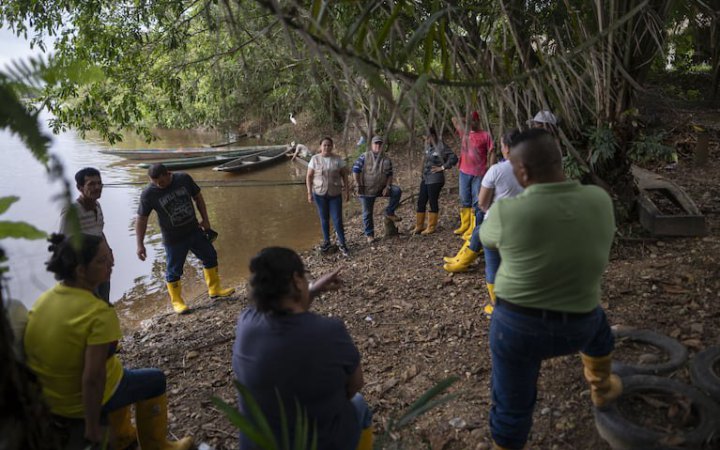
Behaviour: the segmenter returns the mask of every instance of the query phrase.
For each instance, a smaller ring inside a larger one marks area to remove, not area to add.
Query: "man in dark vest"
[[[490,427],[495,449],[524,449],[531,428],[533,411],[537,395],[537,381],[543,359],[580,352],[586,378],[590,385],[592,402],[598,409],[608,405],[620,395],[622,388],[621,380],[611,372],[611,357],[614,341],[605,313],[600,306],[601,279],[608,262],[615,229],[612,199],[602,188],[565,180],[561,152],[552,134],[541,128],[522,132],[514,141],[509,155],[515,176],[525,192],[513,198],[500,199],[491,206],[481,227],[480,234],[484,246],[498,249],[502,260],[495,283],[496,303],[490,326],[492,405],[490,413]]]
[[[379,136],[374,136],[371,141],[371,150],[361,154],[354,164],[352,170],[354,180],[356,184],[363,211],[364,233],[369,244],[374,241],[374,225],[373,216],[374,204],[377,197],[389,197],[389,202],[385,212],[387,218],[397,223],[402,219],[395,215],[395,210],[399,205],[402,192],[400,187],[392,184],[393,174],[392,161],[384,154],[383,149],[384,139]]]

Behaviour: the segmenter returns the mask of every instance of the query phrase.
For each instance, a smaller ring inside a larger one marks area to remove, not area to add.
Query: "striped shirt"
[[[87,234],[101,237],[103,236],[104,218],[100,204],[96,201],[96,210],[87,210],[77,200],[68,207],[63,208],[61,213],[60,232],[65,235],[71,234],[72,230],[69,218],[69,208],[74,208],[77,212],[80,226],[80,230],[83,234]]]

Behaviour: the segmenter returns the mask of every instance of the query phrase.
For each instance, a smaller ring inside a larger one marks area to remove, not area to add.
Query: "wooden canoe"
[[[215,166],[229,162],[243,156],[259,153],[256,149],[250,149],[248,150],[242,150],[234,152],[230,152],[219,155],[207,156],[188,158],[178,158],[166,160],[161,160],[150,162],[138,163],[137,166],[141,168],[149,168],[152,164],[161,163],[166,166],[169,170],[179,170],[210,166]],[[277,146],[281,148],[285,146]]]
[[[191,148],[169,149],[147,149],[125,150],[99,150],[101,153],[132,160],[158,160],[209,156],[213,156],[231,153],[239,151],[253,150],[256,152],[262,152],[282,148],[284,150],[288,147],[284,145],[266,145],[264,146],[227,147],[213,148],[199,147]]]
[[[285,155],[288,149],[286,146],[278,150],[270,150],[241,157],[212,169],[216,171],[238,173],[248,172],[271,166],[287,159]]]

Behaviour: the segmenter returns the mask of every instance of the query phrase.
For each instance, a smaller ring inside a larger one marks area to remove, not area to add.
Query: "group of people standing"
[[[605,313],[599,305],[601,276],[606,266],[615,228],[611,198],[601,189],[565,179],[559,147],[554,136],[543,128],[508,132],[501,138],[504,161],[494,165],[492,139],[472,114],[467,132],[459,120],[454,123],[463,140],[459,160],[432,128],[427,134],[414,233],[436,233],[439,195],[445,181],[444,172],[460,162],[461,227],[454,232],[466,239],[457,255],[446,260],[445,271],[462,271],[483,248],[491,304],[484,309],[490,317],[490,348],[492,356],[490,430],[495,449],[523,449],[531,428],[541,361],[556,356],[579,352],[595,407],[604,407],[622,393],[621,381],[610,372],[613,339]],[[124,369],[116,354],[121,336],[119,320],[106,294],[114,260],[103,230],[103,215],[98,201],[103,187],[99,172],[84,168],[76,177],[80,198],[64,215],[63,233],[51,236],[51,257],[47,266],[60,282],[41,296],[31,310],[23,341],[27,364],[37,375],[54,416],[84,421],[84,438],[91,443],[102,442],[108,424],[111,449],[126,449],[137,440],[143,449],[190,449],[192,438],[167,441],[167,406],[165,374],[157,369]],[[313,298],[340,285],[339,269],[310,281],[302,259],[292,250],[270,246],[250,260],[249,305],[238,317],[232,360],[234,376],[256,400],[276,438],[294,440],[295,424],[304,414],[312,424],[309,440],[316,440],[318,449],[369,450],[373,443],[371,409],[359,392],[364,383],[360,354],[342,321],[311,312]],[[158,212],[167,262],[166,279],[172,305],[177,313],[188,312],[179,287],[183,264],[189,251],[202,261],[210,297],[229,297],[234,290],[221,288],[209,218],[199,187],[188,174],[170,172],[162,165],[153,165],[148,172],[150,182],[141,195],[136,224],[138,258],[146,259],[144,240],[149,213]],[[314,202],[321,218],[324,250],[330,246],[329,222],[334,223],[340,252],[348,253],[342,218],[342,199],[349,200],[349,173],[353,176],[363,208],[364,234],[370,243],[374,238],[373,206],[377,197],[389,197],[386,220],[399,221],[395,213],[402,190],[393,184],[393,164],[383,151],[383,137],[373,136],[370,149],[359,156],[350,170],[343,159],[333,153],[333,139],[323,138],[319,152],[310,159],[307,175],[308,202]],[[255,448],[248,435],[240,438],[242,449]],[[239,398],[239,409],[248,414],[248,398]],[[556,121],[550,113],[543,112],[534,119]],[[130,406],[135,405],[136,427],[130,421]],[[202,220],[196,219],[196,205]]]

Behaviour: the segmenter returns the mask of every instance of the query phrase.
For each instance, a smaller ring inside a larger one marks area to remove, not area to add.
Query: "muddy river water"
[[[220,273],[224,284],[235,285],[242,283],[247,275],[249,258],[262,248],[271,245],[287,246],[299,251],[308,249],[321,240],[318,218],[313,206],[307,203],[304,185],[287,182],[304,180],[304,170],[291,162],[283,162],[273,167],[248,174],[237,175],[214,172],[210,167],[187,170],[201,186],[213,228],[220,233],[215,245],[218,252]],[[146,170],[136,167],[136,162],[102,154],[97,150],[109,148],[108,144],[93,138],[81,139],[75,132],[69,131],[53,137],[51,151],[63,161],[66,179],[70,180],[75,195],[73,175],[81,167],[92,166],[101,170],[105,187],[100,201],[105,215],[105,233],[115,255],[115,265],[111,279],[111,301],[119,303],[123,325],[132,328],[153,315],[170,311],[164,283],[165,260],[155,213],[151,216],[146,239],[148,258],[143,262],[137,259],[134,228],[135,215],[141,191],[147,181]],[[55,197],[62,189],[60,182],[50,183],[42,165],[35,161],[18,137],[0,130],[0,196],[15,195],[21,199],[1,216],[0,220],[25,221],[48,233],[58,229],[61,204]],[[46,241],[4,239],[0,243],[9,256],[9,271],[3,284],[7,289],[6,293],[30,307],[39,294],[56,283],[44,265],[48,255]],[[169,130],[156,132],[161,140],[148,144],[130,135],[114,148],[157,148],[190,147],[223,140],[217,133],[197,133]],[[200,262],[191,256],[184,267],[183,292],[188,302],[205,291]],[[247,186],[246,180],[259,180],[263,186]],[[256,139],[246,145],[259,144]]]

